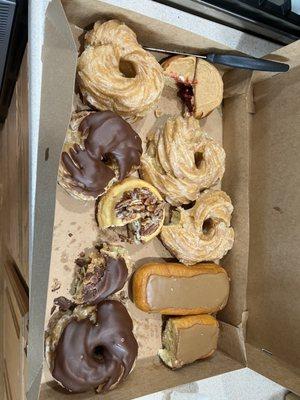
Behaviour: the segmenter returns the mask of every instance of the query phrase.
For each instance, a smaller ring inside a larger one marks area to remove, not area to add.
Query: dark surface
[[[266,60],[251,57],[241,56],[226,54],[215,54],[211,53],[207,55],[207,60],[212,63],[225,65],[237,68],[244,69],[265,71],[278,72],[287,72],[289,69],[289,65],[287,64]]]
[[[290,0],[195,0],[154,0],[167,5],[217,22],[229,26],[247,33],[270,40],[275,43],[282,44],[288,44],[300,38],[300,16],[291,11]]]
[[[0,123],[5,121],[19,71],[28,38],[28,0],[18,0],[13,23],[7,55],[4,73],[0,90]]]

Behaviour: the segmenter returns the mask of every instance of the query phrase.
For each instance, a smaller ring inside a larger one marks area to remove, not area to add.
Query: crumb
[[[61,262],[65,263],[66,262],[68,261],[68,257],[66,251],[64,250],[61,254]]]
[[[59,310],[62,311],[66,311],[70,309],[74,308],[75,304],[74,302],[70,300],[63,296],[61,296],[59,297],[54,299],[54,305],[59,307]]]
[[[51,291],[54,292],[60,289],[61,285],[60,281],[56,278],[54,278],[51,288]]]
[[[78,255],[81,257],[85,257],[85,252],[83,251]]]
[[[85,267],[86,266],[91,263],[92,259],[90,257],[84,258],[86,257],[81,257],[76,259],[75,260],[75,264],[81,268]]]
[[[161,117],[163,113],[160,109],[156,109],[154,112],[156,118],[157,118]]]
[[[128,298],[125,291],[123,290],[119,292],[119,299],[121,302],[127,300]]]
[[[74,235],[72,233],[68,233],[68,236],[71,237]]]
[[[283,211],[280,207],[276,206],[272,208],[274,209],[274,210],[282,214],[283,214]]]

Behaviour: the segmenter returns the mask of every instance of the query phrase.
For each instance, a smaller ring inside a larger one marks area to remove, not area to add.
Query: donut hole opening
[[[193,201],[187,204],[183,204],[181,207],[185,210],[188,210],[194,207],[194,206],[196,202],[197,201]]]
[[[127,78],[134,78],[136,75],[137,74],[133,64],[129,61],[125,60],[126,59],[121,58],[119,62],[119,69],[123,76]]]
[[[105,360],[104,353],[105,355],[105,348],[102,346],[98,346],[94,349],[93,354],[94,352],[94,358],[97,359],[98,362],[104,362]]]
[[[194,155],[194,161],[197,168],[198,169],[200,169],[203,159],[204,161],[203,153],[199,152],[196,152]]]
[[[204,220],[202,227],[202,231],[204,235],[208,235],[212,231],[214,227],[214,223],[212,219],[211,218],[207,218],[209,219]]]
[[[118,176],[119,170],[118,163],[114,156],[113,155],[109,153],[105,153],[102,157],[101,161],[109,167],[114,171],[116,176]]]
[[[177,208],[173,206],[168,206],[170,207],[166,207],[166,216],[164,221],[164,225],[175,225],[179,224],[180,220],[180,212]]]

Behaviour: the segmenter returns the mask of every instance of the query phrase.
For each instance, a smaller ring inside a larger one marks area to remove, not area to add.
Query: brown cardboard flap
[[[40,117],[36,198],[34,211],[35,219],[33,245],[33,252],[30,279],[30,323],[28,357],[30,366],[28,376],[28,399],[36,399],[38,386],[36,382],[40,377],[43,354],[43,340],[44,322],[48,281],[48,269],[50,262],[56,189],[56,174],[61,149],[69,121],[72,101],[74,77],[76,67],[77,57],[71,33],[62,8],[59,1],[52,1],[47,8],[45,24],[45,31],[43,53],[43,62]]]
[[[299,40],[277,50],[270,54],[263,57],[267,59],[285,63],[289,64],[291,70],[292,69],[300,65],[300,40]],[[252,83],[254,84],[259,81],[270,78],[270,77],[278,74],[277,72],[275,73],[259,71],[254,71],[253,76]]]
[[[300,372],[299,368],[292,367],[276,357],[271,355],[264,351],[248,344],[246,344],[247,357],[248,361],[248,367],[252,369],[283,386],[297,394],[300,395]]]
[[[299,243],[300,221],[300,165],[299,161],[300,147],[300,66],[292,62],[293,67],[288,73],[275,75],[255,83],[253,89],[253,95],[255,110],[253,117],[251,132],[251,169],[250,192],[250,243],[247,300],[249,315],[247,327],[247,341],[259,350],[264,349],[268,351],[272,361],[272,355],[288,365],[291,369],[300,367],[300,304],[299,300],[300,284],[300,248]],[[255,369],[255,358],[250,365]],[[299,50],[299,41],[293,48]],[[294,54],[290,54],[291,60]]]
[[[236,360],[240,362],[241,364],[246,365],[246,360],[245,339],[244,334],[243,323],[238,327],[219,321],[220,330],[220,334],[218,344],[218,348],[225,353],[228,354]]]
[[[223,98],[225,99],[242,94],[248,93],[251,89],[251,81],[253,73],[252,71],[235,69],[232,69],[225,73],[223,77],[224,85],[224,89]]]
[[[232,219],[232,225],[235,231],[235,241],[233,249],[224,258],[222,262],[228,273],[231,280],[230,289],[230,295],[226,308],[219,314],[219,318],[223,321],[238,327],[242,322],[243,313],[246,309],[246,296],[249,240],[249,206],[248,202],[249,194],[248,190],[249,174],[249,149],[250,125],[251,115],[248,111],[248,103],[247,94],[242,94],[224,100],[223,109],[223,145],[227,155],[225,174],[222,181],[222,189],[226,191],[231,197],[234,207],[234,211]]]
[[[136,367],[125,382],[119,386],[117,390],[114,390],[105,394],[101,395],[101,399],[106,400],[128,400],[151,393],[197,380],[203,379],[241,368],[241,364],[217,350],[214,356],[206,360],[200,361],[176,371],[173,371],[163,366],[156,357],[150,357],[138,360]],[[70,394],[60,389],[55,382],[51,381],[48,383],[43,383],[39,400],[70,400]],[[91,391],[87,393],[75,394],[71,396],[72,400],[94,400],[100,397]]]

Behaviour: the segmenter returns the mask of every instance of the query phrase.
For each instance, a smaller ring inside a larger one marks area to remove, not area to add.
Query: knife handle
[[[210,53],[206,55],[206,59],[212,63],[225,65],[237,68],[253,70],[267,71],[278,72],[285,72],[289,70],[289,65],[287,64],[272,61],[250,57],[245,56],[222,54]]]

